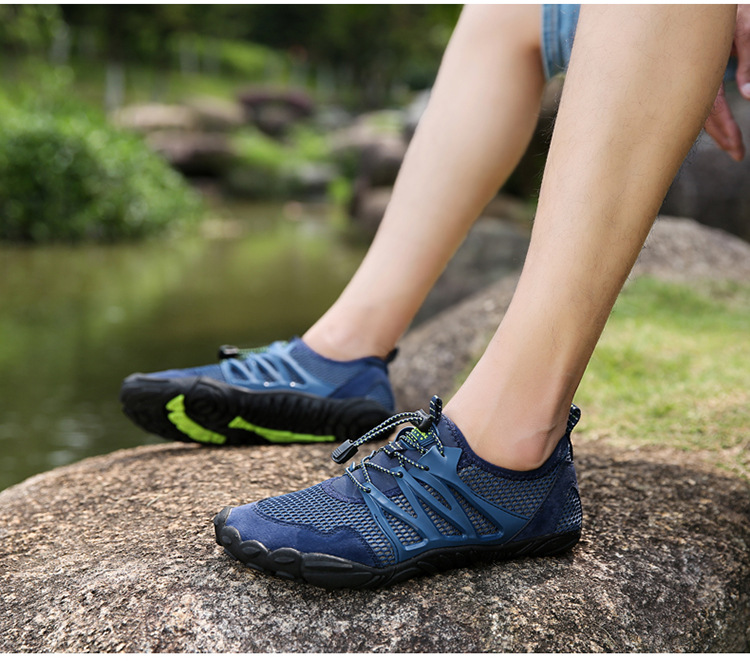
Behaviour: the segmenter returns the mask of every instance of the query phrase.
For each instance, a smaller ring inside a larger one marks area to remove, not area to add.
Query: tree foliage
[[[64,21],[74,30],[87,32],[96,42],[104,57],[121,61],[139,60],[164,65],[174,56],[175,37],[190,35],[254,42],[286,51],[298,61],[325,67],[349,78],[352,84],[381,91],[398,82],[423,87],[431,82],[460,10],[459,5],[400,5],[388,4],[358,5],[335,4],[291,5],[259,4],[228,5],[60,5],[60,11]]]
[[[63,21],[59,5],[13,5],[1,4],[0,9],[0,49],[8,53],[20,54],[27,53],[39,53],[49,49],[55,34],[60,28]]]

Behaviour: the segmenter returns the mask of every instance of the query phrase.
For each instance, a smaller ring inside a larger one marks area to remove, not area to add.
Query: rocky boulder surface
[[[705,465],[696,454],[646,447],[624,451],[573,436],[584,510],[584,534],[580,544],[561,557],[516,560],[417,579],[379,591],[329,591],[258,574],[224,555],[213,539],[212,516],[223,507],[304,487],[341,472],[330,460],[331,444],[217,449],[173,442],[124,450],[38,475],[0,493],[0,652],[750,652],[750,489],[746,481]],[[427,396],[418,392],[425,374],[436,379],[429,388],[445,394],[500,320],[516,282],[510,276],[409,334],[394,368],[395,380],[404,379],[401,407],[425,406]],[[649,239],[650,253],[675,241],[704,246],[689,261],[728,250],[744,263],[741,244],[711,242],[712,232],[688,221],[661,220]],[[713,265],[714,278],[742,272],[724,262]],[[440,346],[450,356],[440,363]],[[638,272],[649,272],[648,257]]]
[[[339,472],[329,458],[332,445],[219,449],[172,443],[115,452],[37,476],[0,494],[0,577],[0,652],[638,652],[720,652],[748,650],[750,614],[750,496],[745,482],[695,466],[679,465],[647,450],[618,455],[606,447],[582,444],[576,452],[585,516],[583,541],[569,553],[555,558],[519,560],[417,579],[380,591],[329,591],[258,574],[224,555],[213,539],[211,518],[224,504],[237,504],[312,483]]]
[[[455,391],[459,381],[467,372],[481,353],[502,319],[514,293],[520,272],[514,272],[489,285],[410,331],[400,344],[399,358],[390,369],[399,408],[408,410],[423,407],[432,395],[437,393],[446,398]],[[750,281],[750,244],[722,230],[704,226],[691,219],[660,217],[654,225],[630,277],[648,275],[666,280],[687,281],[704,278],[708,279]]]

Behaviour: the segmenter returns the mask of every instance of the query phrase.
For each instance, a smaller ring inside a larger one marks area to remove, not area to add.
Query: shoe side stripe
[[[437,490],[436,485],[440,483],[439,493],[446,498],[452,509],[447,508],[434,496],[404,469],[404,478],[398,478],[402,492],[415,510],[416,518],[410,515],[375,487],[372,483],[368,483],[369,491],[363,491],[364,500],[373,517],[392,545],[398,563],[426,550],[465,545],[469,540],[481,544],[495,544],[503,540],[511,538],[528,523],[528,518],[516,515],[490,503],[471,491],[460,479],[451,479],[451,475],[456,476],[455,470],[462,451],[457,448],[444,448],[445,458],[434,447],[419,460],[431,470],[424,472],[419,469],[419,478]],[[498,529],[496,533],[481,535],[476,531],[467,514],[452,494],[445,491],[448,484]],[[423,538],[416,544],[403,544],[386,517],[386,512],[416,529]],[[441,533],[418,501],[421,500],[447,521],[462,531],[461,535],[446,536]]]
[[[196,441],[215,444],[224,444],[226,441],[226,436],[203,427],[189,417],[185,411],[184,394],[180,394],[172,399],[166,404],[166,408],[169,412],[166,416],[174,426],[181,432],[190,438]]]
[[[335,435],[319,435],[304,433],[293,432],[288,430],[268,428],[253,424],[238,415],[229,423],[229,427],[235,429],[241,429],[252,432],[262,437],[271,442],[278,443],[308,443],[335,441],[336,439]]]
[[[492,503],[473,490],[458,476],[457,467],[462,451],[458,448],[446,447],[444,450],[446,458],[442,458],[436,450],[427,453],[420,462],[430,468],[429,476],[431,480],[440,481],[454,489],[459,494],[475,509],[497,527],[506,536],[513,535],[529,521],[529,517],[512,512]]]
[[[219,364],[225,378],[228,382],[243,386],[265,384],[280,387],[287,387],[293,383],[297,386],[305,386],[309,384],[322,387],[326,385],[323,382],[314,378],[304,370],[288,356],[277,354],[270,349],[265,353],[254,353],[240,358],[226,358]]]
[[[437,498],[422,486],[410,473],[406,472],[401,482],[402,490],[413,507],[418,498],[438,514],[455,527],[462,531],[473,529],[470,520],[457,501],[441,481],[432,477],[428,472],[420,474],[421,480],[437,491],[448,504],[448,508]],[[432,520],[425,514],[428,522],[434,527]]]
[[[365,502],[373,517],[382,531],[390,542],[397,563],[401,562],[411,555],[407,550],[421,550],[428,543],[422,526],[418,526],[419,512],[416,518],[407,513],[375,487],[370,484],[370,491],[363,493]],[[422,538],[420,542],[406,545],[402,543],[392,525],[388,520],[386,513],[416,529]],[[419,510],[425,518],[429,519],[420,505]],[[430,520],[430,527],[434,528]]]

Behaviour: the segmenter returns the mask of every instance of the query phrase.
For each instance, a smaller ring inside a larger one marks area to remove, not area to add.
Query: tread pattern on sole
[[[328,589],[345,588],[360,589],[381,588],[422,575],[432,575],[451,569],[527,556],[548,556],[561,554],[573,547],[580,539],[581,529],[493,546],[477,545],[431,550],[388,568],[374,568],[334,556],[317,553],[304,553],[291,548],[268,550],[262,543],[252,540],[242,541],[239,532],[234,527],[225,525],[232,507],[226,507],[214,519],[216,540],[229,556],[250,568],[268,574],[307,583]]]
[[[175,379],[160,379],[141,374],[133,374],[124,381],[120,394],[123,411],[134,423],[149,432],[171,440],[198,442],[206,442],[190,435],[176,426],[169,416],[168,404],[182,394],[185,414],[192,422],[225,438],[224,445],[247,445],[268,444],[269,440],[245,427],[230,424],[238,417],[257,427],[293,433],[320,436],[322,440],[342,442],[350,438],[358,438],[392,414],[376,401],[365,398],[337,399],[290,391],[276,391],[258,392],[202,377]]]

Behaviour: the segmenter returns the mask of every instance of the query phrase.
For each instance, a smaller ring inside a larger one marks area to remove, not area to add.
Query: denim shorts
[[[542,8],[541,44],[542,48],[542,57],[545,75],[548,79],[567,70],[569,63],[581,5],[567,4],[544,4]],[[731,56],[723,80],[728,81],[735,79],[737,67],[737,59]]]
[[[541,45],[544,72],[547,79],[566,71],[569,64],[580,8],[579,4],[543,4],[542,8]]]

